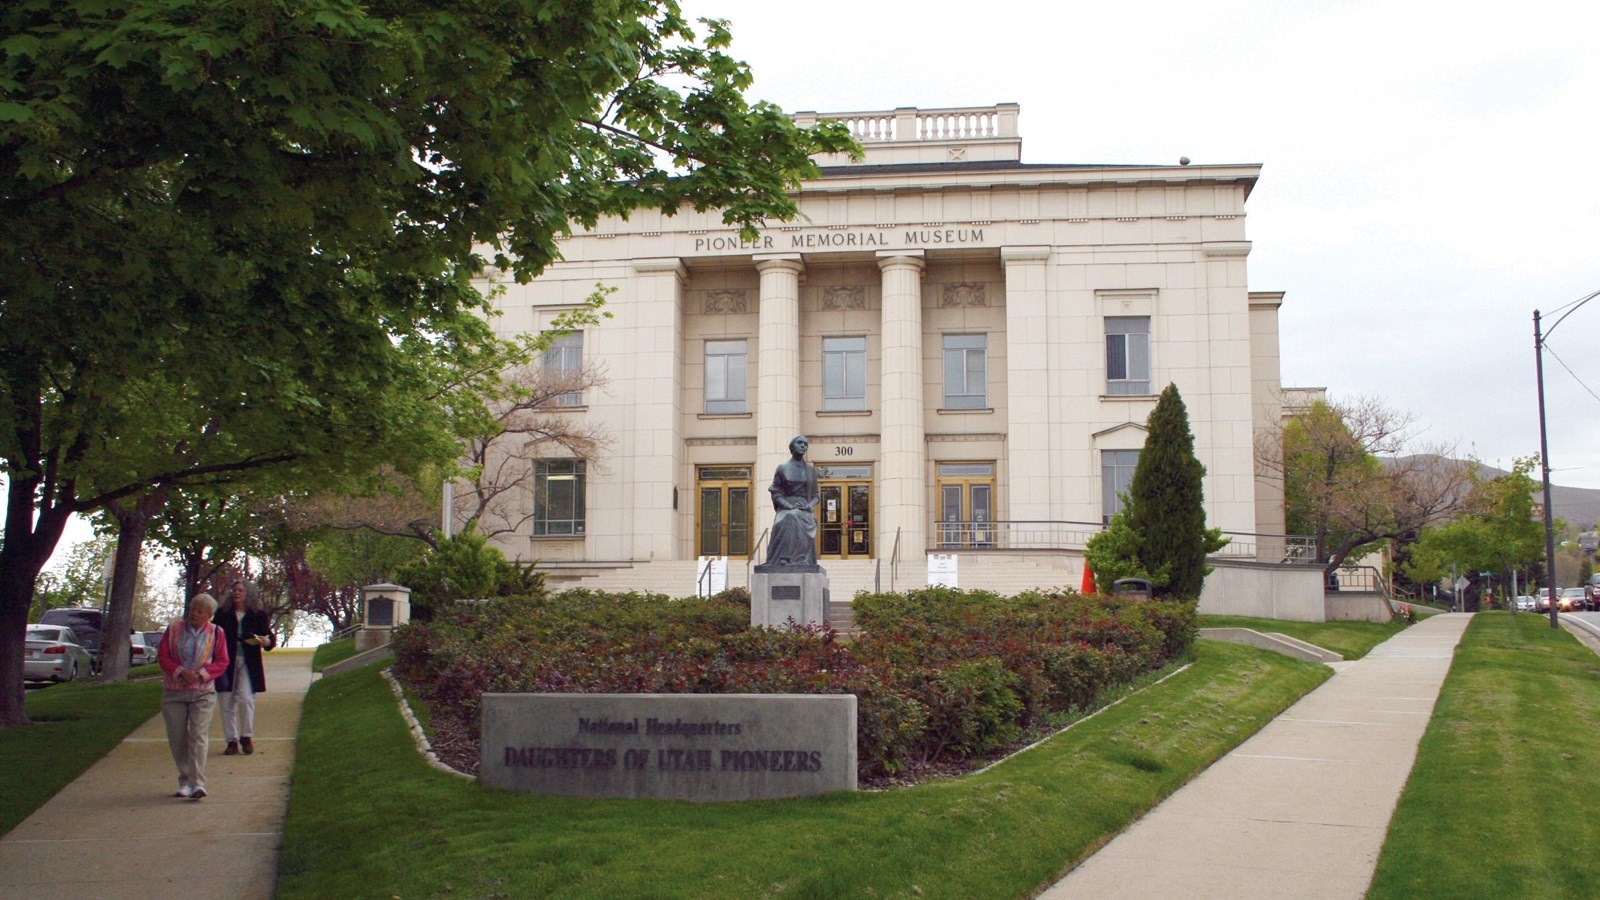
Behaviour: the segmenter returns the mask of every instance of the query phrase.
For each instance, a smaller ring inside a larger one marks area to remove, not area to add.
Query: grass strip
[[[1331,674],[1325,667],[1242,646],[1199,641],[1194,665],[984,773],[898,790],[731,804],[553,798],[494,791],[435,772],[418,758],[388,689],[373,666],[317,683],[306,698],[280,864],[278,897],[374,896],[597,897],[1026,897],[1036,893]]]
[[[1462,897],[1574,898],[1600,896],[1600,869],[1592,857],[1600,838],[1600,817],[1593,812],[1600,781],[1600,658],[1563,630],[1551,630],[1547,617],[1491,612],[1476,615],[1460,643],[1380,856],[1369,898]]]
[[[312,661],[312,672],[320,672],[329,666],[355,655],[356,651],[354,638],[350,637],[321,644],[315,650]]]
[[[1381,623],[1354,621],[1344,621],[1313,623],[1238,616],[1201,615],[1198,623],[1201,628],[1221,628],[1228,627],[1247,628],[1265,633],[1281,633],[1339,653],[1348,661],[1364,657],[1374,647],[1408,627],[1403,623]]]
[[[133,731],[160,711],[161,681],[149,680],[97,684],[86,680],[27,691],[25,706],[31,725],[0,729],[0,834],[8,833],[74,779],[78,777]]]

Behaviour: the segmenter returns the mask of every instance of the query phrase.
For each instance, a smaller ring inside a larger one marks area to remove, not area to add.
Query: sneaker
[[[253,742],[251,737],[242,737],[241,741],[243,753],[247,755],[252,754],[254,749]]]
[[[234,741],[229,741],[224,751],[224,755],[235,755],[239,753],[239,743]]]
[[[180,786],[174,796],[180,798],[189,798],[192,794],[191,788],[187,785],[180,785]]]
[[[195,788],[190,795],[190,800],[199,800],[208,795],[204,788]]]

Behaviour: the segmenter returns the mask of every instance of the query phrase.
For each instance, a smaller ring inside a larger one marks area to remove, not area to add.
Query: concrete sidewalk
[[[1360,660],[1335,664],[1338,673],[1139,820],[1041,896],[1053,900],[1068,898],[1362,898],[1368,887],[1396,805],[1469,615],[1443,614],[1421,621],[1375,648]]]
[[[273,893],[301,706],[312,679],[310,650],[281,650],[264,654],[268,690],[257,697],[255,754],[225,757],[219,716],[214,718],[207,770],[208,796],[199,802],[173,798],[177,778],[159,713],[135,732],[0,841],[0,897],[67,896],[78,898],[123,898],[137,896],[268,898]]]

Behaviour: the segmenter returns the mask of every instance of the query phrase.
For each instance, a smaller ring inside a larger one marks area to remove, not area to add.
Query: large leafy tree
[[[1439,446],[1412,447],[1410,418],[1385,406],[1376,398],[1359,398],[1346,402],[1319,401],[1287,423],[1281,433],[1257,446],[1257,461],[1264,473],[1282,479],[1289,532],[1313,537],[1318,562],[1331,574],[1347,559],[1390,539],[1402,545],[1417,540],[1424,528],[1446,520],[1459,509],[1468,491],[1471,466],[1452,458],[1450,448]]]
[[[743,226],[796,211],[788,191],[814,170],[809,153],[850,147],[841,125],[800,129],[776,107],[745,102],[749,70],[723,52],[730,38],[721,23],[706,23],[701,41],[672,0],[491,0],[479,3],[394,2],[372,7],[339,0],[198,4],[188,0],[16,0],[0,6],[0,463],[9,485],[0,562],[0,727],[22,723],[21,638],[34,583],[70,516],[157,488],[224,481],[232,474],[292,466],[312,478],[453,457],[453,440],[488,415],[468,385],[439,386],[454,373],[493,373],[508,357],[482,318],[486,303],[471,281],[487,262],[524,281],[553,259],[562,231],[636,209],[722,208],[725,222]]]

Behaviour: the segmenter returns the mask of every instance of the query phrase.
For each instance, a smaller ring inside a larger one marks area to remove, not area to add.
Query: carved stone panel
[[[821,309],[825,311],[836,310],[863,310],[867,309],[866,285],[839,285],[822,288]]]
[[[719,289],[706,291],[702,309],[705,314],[722,314],[745,313],[749,312],[748,290],[743,289]]]
[[[952,283],[944,285],[941,301],[941,306],[945,308],[980,307],[987,307],[986,288],[986,283],[977,282],[973,283]]]

